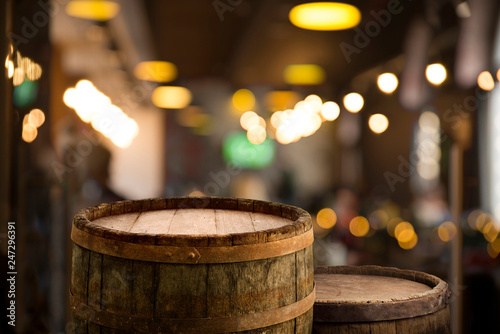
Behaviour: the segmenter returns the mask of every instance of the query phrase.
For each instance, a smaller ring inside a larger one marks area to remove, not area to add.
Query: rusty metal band
[[[244,331],[267,327],[291,320],[298,317],[311,309],[313,306],[315,298],[315,286],[311,293],[303,299],[294,303],[278,308],[260,312],[230,317],[202,318],[164,318],[142,317],[124,314],[119,314],[95,308],[87,305],[76,299],[70,291],[70,306],[75,315],[83,319],[99,325],[116,329],[139,332],[194,333],[219,333]]]
[[[179,246],[153,245],[138,244],[104,238],[86,232],[73,226],[71,234],[71,239],[77,244],[82,247],[99,253],[128,259],[146,261],[165,263],[201,264],[214,263],[229,263],[251,261],[280,256],[296,252],[309,246],[314,242],[313,229],[301,234],[293,237],[275,241],[257,244],[236,245],[232,246],[199,247]]]

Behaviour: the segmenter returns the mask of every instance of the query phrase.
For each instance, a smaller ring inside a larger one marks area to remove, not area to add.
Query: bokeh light
[[[400,217],[393,217],[395,218],[391,218],[387,223],[387,231],[390,236],[395,237],[395,229],[397,225],[403,221]]]
[[[120,9],[120,5],[117,3],[112,1],[98,0],[80,0],[78,1],[70,1],[66,6],[66,12],[69,16],[96,21],[105,21],[109,20],[113,18],[119,13]]]
[[[495,85],[495,83],[493,77],[489,71],[482,71],[478,76],[477,82],[479,87],[484,90],[486,91],[490,91],[494,89]]]
[[[312,64],[294,64],[286,67],[283,74],[285,83],[292,85],[317,85],[323,83],[325,80],[326,75],[324,69],[318,65]]]
[[[28,123],[23,125],[22,134],[22,138],[25,142],[30,143],[34,141],[36,139],[38,132],[36,127]]]
[[[262,143],[265,141],[267,134],[266,129],[259,124],[250,127],[247,132],[247,137],[250,142],[257,145]]]
[[[101,92],[89,80],[80,80],[74,88],[68,88],[63,95],[63,100],[66,105],[74,110],[81,120],[87,123],[91,123],[92,127],[109,139],[117,146],[124,149],[130,145],[139,132],[139,128],[136,122],[125,114],[119,107],[112,104],[110,98]]]
[[[265,103],[267,108],[272,111],[278,111],[287,109],[292,108],[296,103],[300,101],[301,97],[297,92],[292,91],[288,91],[282,90],[284,91],[271,91],[265,95]]]
[[[449,221],[445,221],[447,222],[444,222],[439,226],[437,230],[440,240],[444,242],[448,242],[452,240],[456,235],[457,231],[456,227],[454,223]]]
[[[153,90],[152,96],[151,98],[154,105],[160,108],[171,109],[182,109],[187,107],[191,103],[192,97],[190,90],[184,87],[176,86],[159,86]]]
[[[394,92],[398,86],[398,78],[392,73],[384,73],[380,75],[379,75],[377,79],[377,84],[380,90],[385,93],[389,94]]]
[[[239,89],[233,94],[232,101],[235,108],[240,111],[248,111],[254,108],[255,104],[255,97],[253,93],[249,90],[247,89]]]
[[[259,120],[258,122],[259,117],[255,112],[251,111],[246,111],[248,112],[243,113],[240,118],[240,124],[243,129],[248,130],[250,126],[258,124]]]
[[[319,226],[325,229],[329,229],[336,225],[337,220],[337,216],[335,212],[330,208],[322,208],[318,213],[316,217],[316,220]]]
[[[408,250],[412,249],[417,245],[418,241],[418,235],[415,233],[414,232],[412,239],[408,241],[407,242],[398,240],[398,245],[403,249]]]
[[[237,167],[259,169],[267,167],[273,162],[276,151],[275,142],[271,140],[267,139],[262,143],[257,145],[250,142],[247,137],[247,133],[240,131],[228,135],[223,142],[223,156],[226,163],[230,163]]]
[[[482,232],[484,237],[488,242],[492,242],[497,238],[499,234],[499,230],[498,226],[495,221],[491,220],[490,220],[485,223],[483,229],[482,227]]]
[[[320,112],[322,107],[323,103],[322,99],[317,95],[313,94],[311,94],[304,99],[304,103],[306,103],[312,110],[312,111],[316,113]]]
[[[32,109],[28,115],[28,120],[30,124],[37,128],[41,126],[45,121],[45,115],[42,110],[38,109]]]
[[[433,63],[435,64],[431,64],[426,67],[426,77],[429,82],[434,85],[440,85],[446,80],[447,74],[446,68],[441,64],[437,63]]]
[[[178,71],[176,65],[170,62],[164,61],[144,61],[137,64],[134,69],[134,75],[137,79],[147,81],[158,82],[163,83],[172,81],[176,79]]]
[[[440,123],[439,116],[435,113],[431,111],[424,111],[420,116],[418,122],[419,126],[422,131],[429,132],[433,132],[439,129]]]
[[[343,100],[345,108],[349,111],[353,113],[357,113],[358,112],[362,109],[364,104],[364,100],[362,96],[358,93],[353,92],[346,95]]]
[[[324,103],[321,109],[321,115],[325,120],[329,121],[333,121],[339,117],[340,113],[340,108],[337,103],[330,101]]]
[[[493,259],[497,258],[500,252],[499,252],[494,248],[492,244],[489,243],[487,246],[487,252],[489,256]]]
[[[365,217],[359,216],[357,216],[350,221],[349,225],[349,229],[352,234],[357,237],[362,237],[367,235],[369,231],[370,227],[370,225],[368,221]]]
[[[414,234],[414,229],[411,223],[407,222],[408,221],[405,221],[398,223],[394,230],[394,234],[395,238],[402,241],[403,242],[407,242],[411,239],[412,235],[413,232]],[[410,234],[410,237],[408,237],[408,234]]]
[[[315,2],[311,3],[303,4],[293,7],[289,13],[289,18],[291,23],[296,26],[304,29],[325,31],[338,30],[342,30],[352,28],[358,25],[361,19],[361,13],[357,7],[349,4],[333,2]]]
[[[375,114],[370,116],[368,123],[370,128],[374,133],[378,134],[382,133],[386,131],[389,125],[389,122],[386,116],[382,114]]]
[[[13,94],[13,102],[15,106],[22,108],[26,108],[32,105],[36,100],[38,93],[38,82],[34,81],[24,80],[18,87],[14,87]]]
[[[13,77],[14,73],[14,64],[13,62],[9,60],[7,66],[8,73],[8,77],[9,79]]]

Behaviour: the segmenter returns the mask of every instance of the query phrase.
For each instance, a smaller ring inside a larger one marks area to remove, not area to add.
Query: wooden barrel
[[[300,208],[274,203],[254,200],[214,197],[174,197],[157,199],[118,202],[96,206],[80,211],[75,217],[72,228],[73,247],[70,298],[74,332],[79,333],[220,333],[251,331],[253,333],[310,333],[312,329],[312,309],[314,301],[312,245],[313,239],[310,215]]]
[[[316,300],[314,306],[314,316],[313,333],[411,333],[451,333],[450,326],[448,301],[449,295],[448,285],[439,278],[422,272],[375,266],[340,266],[338,267],[317,267],[314,276],[316,287]]]

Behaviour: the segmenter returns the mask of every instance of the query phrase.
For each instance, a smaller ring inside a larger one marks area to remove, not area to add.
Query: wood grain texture
[[[132,311],[132,296],[133,274],[133,261],[106,255],[103,255],[102,266],[102,292],[101,305],[102,309],[117,313],[128,314]]]
[[[412,334],[423,333],[450,333],[449,313],[447,300],[448,296],[446,284],[435,276],[419,272],[372,266],[360,267],[318,267],[315,271],[315,278],[317,286],[317,296],[314,311],[313,333],[382,333],[397,334],[408,333]],[[407,313],[412,316],[402,316]]]
[[[270,311],[299,302],[313,291],[313,276],[312,245],[288,254],[262,259],[231,263],[187,264],[163,263],[136,260],[108,255],[83,248],[75,244],[73,249],[71,287],[74,297],[87,308],[81,319],[73,314],[73,325],[77,333],[128,333],[173,332],[159,327],[150,328],[147,321],[136,324],[130,322],[134,317],[170,319],[179,319],[229,317],[234,318],[260,312]],[[308,222],[302,219],[298,228],[298,219],[307,215],[303,210],[281,204],[243,199],[202,197],[168,198],[118,202],[96,206],[83,211],[75,217],[74,227],[101,237],[122,242],[156,246],[211,247],[259,244],[290,238],[307,230]],[[312,308],[292,320],[282,321],[276,318],[274,325],[236,333],[310,333],[312,329]],[[113,320],[113,314],[122,315]],[[190,329],[194,334],[197,329]]]
[[[87,301],[87,295],[88,283],[89,275],[88,275],[90,255],[90,251],[87,250],[73,243],[72,264],[73,268],[71,276],[71,291],[75,297],[82,301]]]

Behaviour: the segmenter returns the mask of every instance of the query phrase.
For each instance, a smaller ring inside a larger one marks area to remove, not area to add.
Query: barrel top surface
[[[392,277],[368,275],[322,274],[316,274],[315,279],[317,285],[316,302],[358,303],[391,302],[389,301],[402,300],[414,297],[432,289],[428,285],[404,279]]]
[[[303,209],[285,204],[249,199],[221,197],[169,197],[139,200],[134,200],[106,203],[78,211],[73,221],[72,236],[73,242],[77,239],[81,246],[103,245],[104,239],[137,244],[166,246],[213,247],[224,247],[240,245],[261,244],[300,237],[303,243],[312,238],[312,225],[310,215]],[[293,242],[281,243],[290,250]]]
[[[447,307],[450,294],[447,283],[437,277],[423,272],[387,267],[369,265],[367,266],[350,266],[316,267],[314,275],[316,286],[316,298],[314,308],[314,317],[316,322],[359,322],[382,321],[409,318],[430,314]]]
[[[293,223],[290,219],[256,212],[214,209],[196,209],[175,209],[130,213],[99,218],[92,221],[96,225],[107,228],[130,233],[185,235],[215,235],[254,232],[283,227]]]

